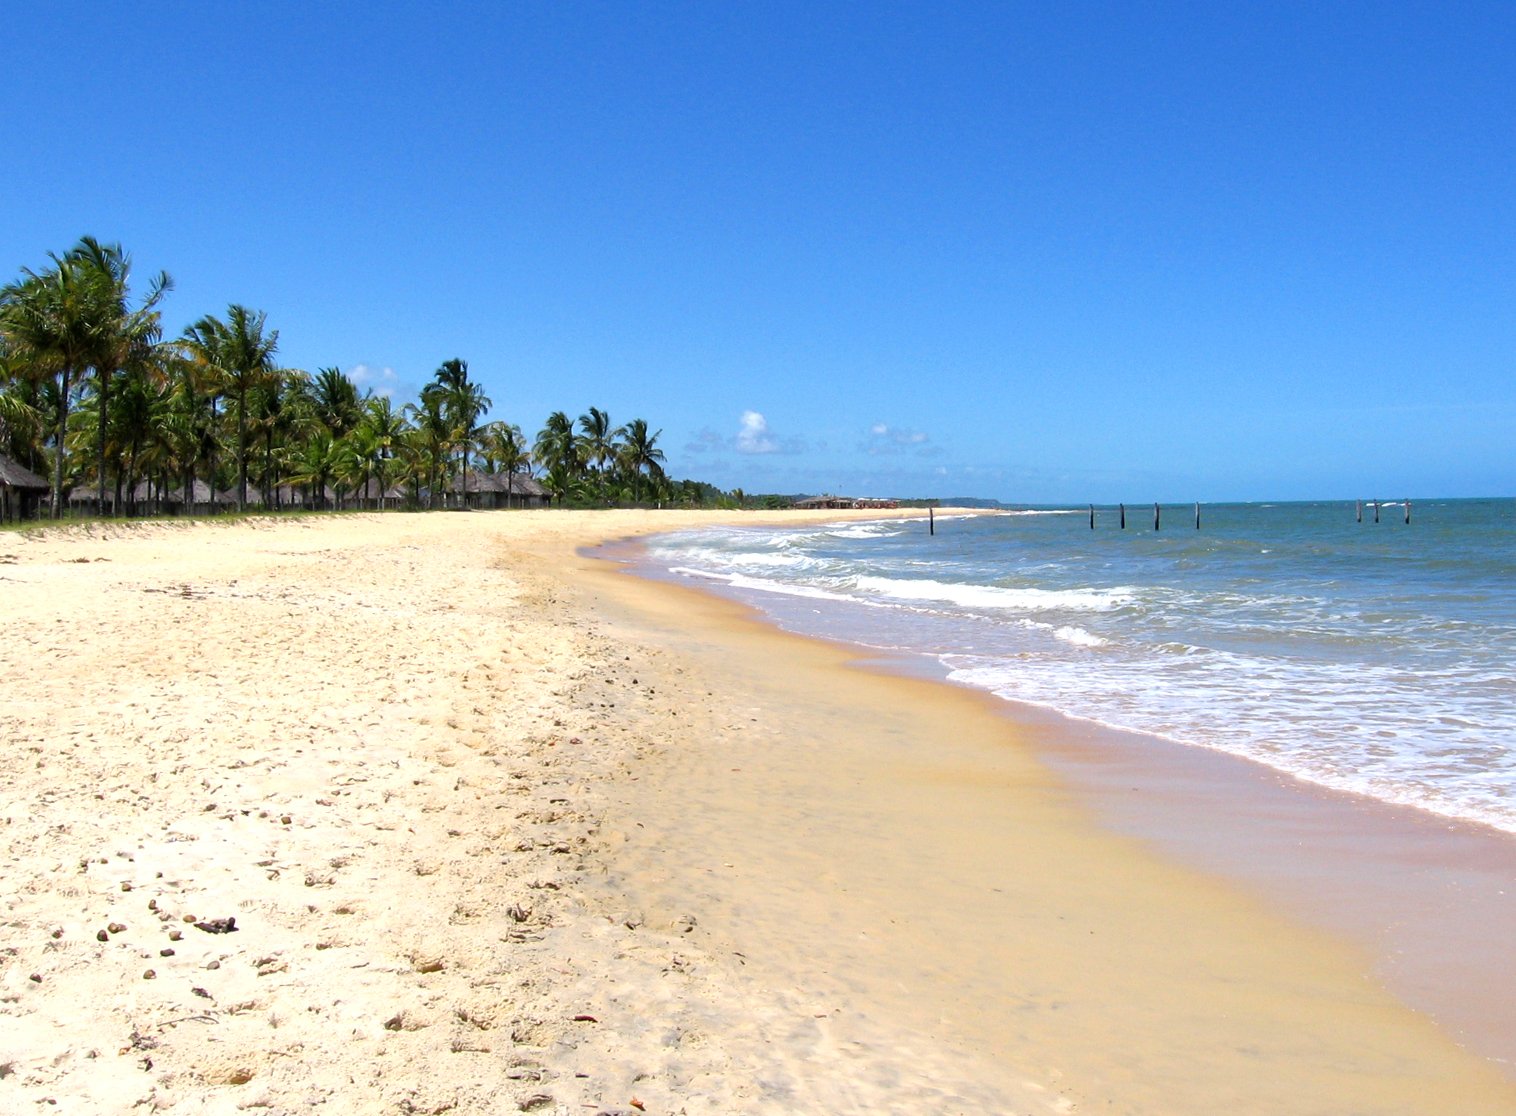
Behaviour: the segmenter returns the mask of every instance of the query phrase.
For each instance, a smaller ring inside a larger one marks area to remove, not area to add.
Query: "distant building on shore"
[[[50,490],[50,486],[46,480],[8,457],[0,455],[0,521],[36,517]]]
[[[551,506],[551,494],[538,480],[522,473],[487,473],[472,471],[468,474],[464,499],[468,507],[484,509],[538,507]],[[456,500],[465,483],[461,476],[453,479],[448,489],[449,494]]]
[[[794,506],[799,509],[813,510],[822,509],[852,510],[869,509],[894,509],[899,507],[899,501],[895,499],[867,497],[850,497],[830,495],[820,495],[795,501]]]

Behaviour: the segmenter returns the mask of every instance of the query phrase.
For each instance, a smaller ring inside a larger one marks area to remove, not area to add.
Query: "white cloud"
[[[688,453],[703,455],[717,455],[729,451],[750,455],[793,455],[807,453],[810,447],[803,437],[780,438],[771,430],[763,413],[750,409],[741,412],[738,429],[734,435],[724,436],[709,427],[701,428],[684,447]]]
[[[684,448],[687,452],[701,454],[725,449],[727,445],[727,440],[717,432],[706,426],[696,433],[693,440],[686,444]]]
[[[393,368],[387,366],[377,370],[365,364],[359,363],[348,374],[353,383],[361,389],[368,386],[375,395],[392,397],[400,388],[400,378]]]
[[[766,419],[761,413],[751,410],[746,410],[741,414],[740,427],[735,440],[735,447],[739,452],[749,454],[765,454],[778,452],[780,448],[779,443],[772,437]]]
[[[906,428],[892,427],[883,422],[877,422],[869,428],[867,439],[860,448],[871,455],[903,453],[912,450],[918,454],[929,454],[935,451],[929,446],[930,438],[926,433]]]

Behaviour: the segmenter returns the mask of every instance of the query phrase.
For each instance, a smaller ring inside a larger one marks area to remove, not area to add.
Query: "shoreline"
[[[1232,883],[1312,926],[1349,940],[1373,955],[1372,973],[1412,1007],[1428,1013],[1460,1043],[1498,1065],[1516,1083],[1516,975],[1505,962],[1516,923],[1516,835],[1490,825],[1323,785],[1249,757],[1066,715],[1055,709],[1006,699],[949,677],[949,670],[928,653],[880,650],[842,638],[836,641],[862,668],[931,681],[991,698],[1000,713],[1014,723],[1042,762],[1053,768],[1110,831],[1138,839],[1162,855]],[[724,592],[722,583],[672,575],[629,546],[622,556],[639,575],[739,602],[763,622],[803,638],[824,638],[805,630],[798,612],[771,614],[760,606],[763,597]]]
[[[999,765],[1012,762],[1004,753],[1007,746],[1026,752],[1026,725],[1018,725],[1005,703],[987,694],[944,683],[882,674],[864,650],[783,632],[731,598],[713,596],[699,588],[649,582],[684,603],[676,611],[684,640],[692,618],[714,607],[724,618],[718,624],[727,639],[731,628],[760,629],[743,637],[743,643],[768,643],[780,649],[772,653],[784,663],[770,680],[774,693],[785,692],[787,703],[796,703],[793,678],[799,663],[819,656],[827,666],[829,682],[848,689],[852,716],[858,717],[860,705],[869,710],[888,708],[890,715],[869,726],[883,738],[903,733],[942,744],[940,733],[900,706],[906,695],[949,720],[965,737],[988,732],[991,738],[967,753],[955,748],[950,772],[935,771],[933,762],[920,760],[903,775],[917,792],[923,788],[920,781],[969,783],[957,788],[982,794],[971,826],[963,815],[964,800],[950,797],[938,805],[945,807],[927,819],[917,816],[904,828],[912,842],[923,843],[931,826],[956,831],[962,843],[999,837],[992,858],[993,864],[1016,863],[1037,882],[1024,897],[1031,903],[1079,906],[1104,912],[1093,921],[1102,932],[1131,933],[1137,921],[1152,938],[1142,945],[1121,945],[1105,962],[1114,966],[1103,974],[1110,988],[1142,987],[1142,994],[1130,998],[1168,1005],[1160,1027],[1166,1035],[1164,1051],[1135,1051],[1128,1047],[1120,1054],[1111,1053],[1155,1023],[1147,1008],[1134,1013],[1144,1021],[1123,1026],[1112,1020],[1084,1020],[1084,1038],[1070,1044],[1088,1050],[1103,1049],[1110,1064],[1086,1067],[1082,1074],[1069,1073],[1085,1085],[1107,1073],[1124,1086],[1105,1099],[1134,1111],[1204,1111],[1220,1095],[1231,1095],[1230,1108],[1240,1111],[1338,1111],[1342,1110],[1409,1111],[1448,1103],[1448,1096],[1439,1091],[1441,1083],[1457,1080],[1459,1073],[1432,1074],[1427,1080],[1428,1093],[1416,1101],[1406,1100],[1407,1081],[1401,1076],[1393,1096],[1381,1095],[1372,1102],[1350,1088],[1330,1102],[1321,1099],[1344,1084],[1313,1077],[1306,1067],[1311,1058],[1294,1065],[1286,1057],[1260,1075],[1257,1042],[1248,1041],[1208,1059],[1198,1052],[1222,1042],[1206,1028],[1191,1030],[1196,1003],[1219,990],[1189,981],[1188,974],[1166,967],[1165,951],[1176,947],[1183,934],[1168,922],[1187,921],[1175,912],[1183,908],[1173,897],[1186,893],[1208,920],[1225,908],[1227,932],[1211,935],[1209,941],[1191,941],[1189,947],[1201,956],[1224,941],[1228,960],[1217,965],[1231,965],[1243,947],[1261,950],[1243,969],[1253,969],[1246,976],[1234,973],[1227,981],[1240,982],[1254,978],[1278,991],[1278,985],[1298,982],[1304,965],[1299,959],[1320,950],[1333,955],[1329,967],[1336,967],[1337,976],[1331,979],[1344,999],[1332,1003],[1330,998],[1304,1009],[1298,1001],[1291,1010],[1269,993],[1243,1004],[1233,1002],[1211,1019],[1209,1026],[1228,1028],[1238,1013],[1255,1012],[1253,1023],[1272,1018],[1264,1029],[1275,1029],[1274,1038],[1290,1044],[1289,1030],[1320,1010],[1334,1011],[1350,1003],[1362,1010],[1369,1000],[1382,995],[1387,1003],[1395,1002],[1373,988],[1365,976],[1370,966],[1362,953],[1345,947],[1337,936],[1305,930],[1293,919],[1283,919],[1275,904],[1263,904],[1240,893],[1235,886],[1184,868],[1160,886],[1132,890],[1129,879],[1155,871],[1164,877],[1175,868],[1168,857],[1156,856],[1149,848],[1109,832],[1092,817],[1076,791],[1060,786],[1042,770],[1033,781],[1041,788],[1030,804],[1015,795],[1012,788],[1024,786],[1030,777],[1023,772],[1011,778]],[[1004,956],[1003,947],[980,930],[965,935],[961,924],[946,938],[955,944],[942,963],[965,965],[974,970],[977,987],[959,986],[954,1001],[974,1004],[975,1030],[989,1020],[997,1020],[1009,1031],[1017,1026],[1014,1016],[998,1010],[983,988],[993,985],[995,965],[1020,963]],[[1047,878],[1046,858],[1058,859],[1059,842],[1067,839],[1080,848],[1080,871],[1099,864],[1103,883],[1111,895],[1091,895],[1087,887],[1075,884],[1072,897],[1063,880]],[[1025,850],[1016,843],[1045,838],[1042,833],[1007,832],[1003,814],[1005,809],[1050,811],[1060,819],[1045,828],[1058,830],[1042,858],[1025,859]],[[931,905],[933,898],[965,899],[963,879],[940,896],[919,884],[932,878],[934,869],[902,858],[902,877],[894,882],[895,897],[903,902]],[[1511,1104],[1510,1087],[1491,1063],[1459,1051],[1458,1059],[1468,1058],[1464,1069],[1491,1085],[1498,1100],[1467,1098],[1457,1103],[1497,1111]],[[802,799],[808,787],[778,771],[768,770],[774,788],[765,803],[798,827],[805,821],[804,812],[788,804]],[[1090,959],[1058,955],[1058,946],[1043,941],[1047,949],[1033,983],[1043,984],[1045,973],[1057,963],[1067,966],[1057,983],[1095,997],[1081,969]],[[701,779],[680,785],[679,797],[699,801],[705,810],[728,809],[751,825],[751,819],[715,789],[721,773],[712,769]],[[883,761],[898,763],[902,757],[890,750],[879,756],[866,747],[854,747],[849,756],[855,763],[828,766],[833,779],[857,795],[860,779],[850,773]],[[1027,1065],[1046,1061],[1045,1053],[1013,1045],[999,1049],[999,1055]],[[1184,1094],[1197,1083],[1191,1078],[1198,1062],[1208,1062],[1216,1076],[1208,1080],[1209,1097]],[[997,913],[976,904],[961,903],[957,910],[966,919],[992,919]],[[1188,1052],[1184,1065],[1159,1067],[1182,1032],[1184,1039],[1177,1044]],[[691,856],[717,845],[724,838],[707,826]],[[1245,1064],[1216,1070],[1217,1058],[1224,1060],[1246,1046],[1250,1051]],[[1132,957],[1128,950],[1136,951],[1154,971],[1142,976],[1143,964],[1119,964],[1114,957]],[[1402,1013],[1412,1028],[1431,1025],[1397,1003],[1390,1013]],[[741,752],[744,773],[756,762],[769,761],[748,747]],[[1283,1073],[1292,1082],[1270,1102],[1261,1099],[1280,1087],[1270,1076]],[[874,788],[879,797],[868,800],[881,816],[889,813],[883,804],[890,789]],[[814,753],[798,753],[791,747],[787,757],[797,763],[820,763]],[[1122,1067],[1147,1064],[1149,1075],[1141,1080],[1132,1079]],[[834,807],[829,798],[812,794],[813,809],[824,812]],[[1014,979],[1000,987],[1002,1001],[1017,997]],[[916,986],[910,994],[914,1000],[932,1000],[931,990]],[[948,716],[947,709],[970,710],[969,724]],[[699,651],[702,663],[710,662],[718,649],[704,644]],[[853,837],[863,841],[878,835],[866,823]],[[1294,943],[1281,955],[1264,956],[1282,940]],[[758,702],[758,707],[773,719],[778,701]],[[895,854],[872,845],[873,862]],[[931,950],[930,943],[913,942],[914,957]],[[1337,1066],[1352,1065],[1356,1054],[1345,1050]],[[1026,930],[1025,915],[1010,915],[1017,930]],[[792,730],[806,718],[779,719]],[[1452,1041],[1439,1034],[1436,1044],[1455,1050]],[[845,860],[846,842],[830,850]],[[1101,851],[1091,854],[1084,842],[1092,841]],[[1274,965],[1281,968],[1277,978],[1265,975]],[[768,840],[779,843],[783,836],[769,831]],[[786,851],[799,860],[803,852],[791,847]],[[874,700],[857,701],[860,690]],[[1040,925],[1033,933],[1045,934],[1048,927]],[[751,847],[744,854],[761,859]],[[1302,1101],[1303,1092],[1319,1099]],[[782,864],[769,869],[784,874]],[[961,816],[946,821],[955,809]],[[913,727],[900,729],[902,719]],[[904,808],[897,801],[888,808]],[[1377,1040],[1360,1037],[1369,1045]],[[810,715],[822,715],[811,707]],[[1025,886],[1025,878],[1013,882]]]
[[[597,541],[697,525],[691,513],[498,512],[455,517],[363,516],[327,522],[158,528],[0,544],[0,594],[22,645],[8,651],[9,747],[28,760],[7,772],[6,865],[18,897],[5,930],[3,1095],[59,1101],[59,1111],[329,1106],[330,1110],[575,1111],[1067,1111],[1071,1105],[1131,1112],[1512,1110],[1516,1089],[1362,977],[1358,952],[1102,827],[989,703],[952,687],[857,670],[850,652],[768,628],[738,606],[700,592],[638,581],[575,550]],[[213,936],[182,921],[233,914],[237,932]]]

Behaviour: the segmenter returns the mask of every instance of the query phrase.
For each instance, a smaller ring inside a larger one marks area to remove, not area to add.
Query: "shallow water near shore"
[[[1207,507],[1200,536],[1139,534],[1131,511],[1125,535],[1104,510],[1091,533],[1087,511],[938,519],[935,538],[919,522],[854,523],[828,528],[700,531],[650,540],[642,572],[700,585],[751,604],[783,628],[874,648],[892,669],[945,677],[1007,698],[1018,719],[1033,726],[1041,754],[1082,790],[1109,826],[1153,842],[1206,871],[1241,879],[1299,916],[1370,947],[1376,976],[1470,1047],[1516,1072],[1516,975],[1509,971],[1505,946],[1516,927],[1516,773],[1514,766],[1516,579],[1511,577],[1516,501],[1418,502],[1408,527],[1400,507],[1357,522],[1352,504]]]
[[[786,531],[725,528],[667,536],[649,543],[650,563],[751,603],[788,629],[936,659],[955,681],[1105,726],[1238,755],[1324,786],[1516,832],[1516,500],[1418,501],[1408,526],[1403,506],[1366,507],[1358,523],[1353,503],[1223,505],[1204,508],[1200,531],[1189,508],[1154,532],[1151,511],[1127,510],[1124,531],[1115,509],[1098,509],[1092,531],[1087,508],[939,519],[935,537],[911,520]]]
[[[1205,872],[1130,829],[1095,793],[1049,769],[1058,747],[1090,761],[1078,724],[962,686],[943,685],[930,660],[860,652],[836,641],[795,638],[719,594],[658,587],[607,569],[598,613],[663,643],[687,673],[659,679],[659,688],[690,692],[677,717],[696,737],[663,753],[621,788],[620,816],[635,820],[635,855],[619,860],[637,898],[651,910],[683,908],[728,931],[752,972],[777,987],[800,989],[830,1018],[889,1019],[897,1030],[977,1051],[989,1066],[1017,1067],[1080,1109],[1132,1112],[1512,1112],[1511,1081],[1374,981],[1374,944],[1322,928],[1224,873]],[[640,545],[595,552],[635,568]],[[1263,771],[1220,754],[1175,746],[1178,751]],[[630,617],[611,604],[634,603]]]

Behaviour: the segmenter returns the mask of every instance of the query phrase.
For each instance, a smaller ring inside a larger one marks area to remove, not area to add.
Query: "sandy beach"
[[[0,934],[0,1110],[69,1112],[716,1112],[1495,1113],[1516,1111],[1516,1087],[1380,986],[1354,946],[1107,828],[1033,754],[1002,706],[973,692],[857,667],[845,649],[779,633],[731,602],[632,577],[579,551],[598,542],[755,514],[543,511],[80,526],[34,534],[0,533],[4,763],[0,799],[8,909]]]

